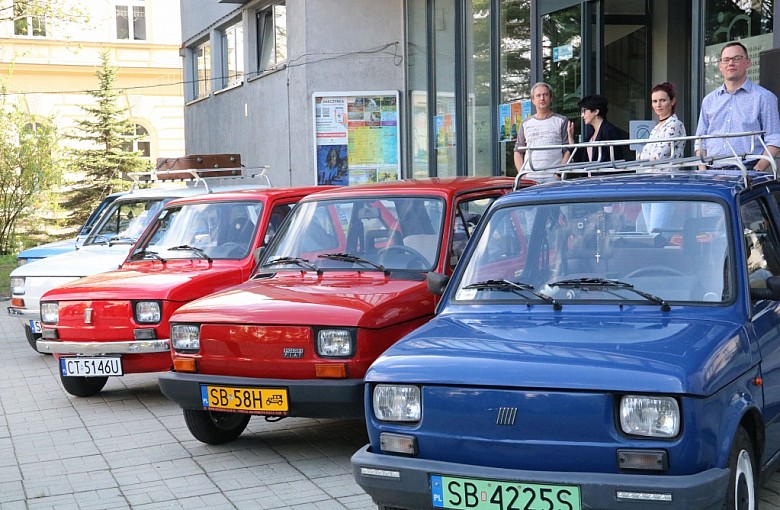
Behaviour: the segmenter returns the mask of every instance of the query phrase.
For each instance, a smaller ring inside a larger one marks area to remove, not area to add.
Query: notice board
[[[351,185],[396,180],[400,179],[399,91],[368,91],[364,92],[322,92],[313,94],[314,140],[317,185]]]

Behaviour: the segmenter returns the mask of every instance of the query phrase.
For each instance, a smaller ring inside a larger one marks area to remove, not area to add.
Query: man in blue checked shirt
[[[778,112],[778,99],[773,93],[747,78],[747,70],[752,64],[745,46],[738,42],[730,42],[723,47],[718,62],[719,69],[724,79],[724,84],[705,96],[702,102],[696,135],[703,135],[757,131],[764,131],[764,141],[768,148],[768,153],[756,142],[752,154],[770,154],[776,158],[780,150],[780,116]],[[697,140],[695,148],[697,155],[708,156],[731,154],[730,144],[738,154],[751,153],[751,137],[740,138]],[[766,170],[769,165],[766,160],[758,160],[753,168],[760,171]],[[748,162],[748,167],[754,162]]]

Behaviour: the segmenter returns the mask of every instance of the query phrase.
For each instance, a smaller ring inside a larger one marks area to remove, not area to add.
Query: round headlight
[[[419,421],[421,414],[421,405],[420,388],[416,386],[406,385],[378,385],[374,388],[373,397],[373,407],[375,416],[380,420],[387,421],[397,421],[406,422]]]

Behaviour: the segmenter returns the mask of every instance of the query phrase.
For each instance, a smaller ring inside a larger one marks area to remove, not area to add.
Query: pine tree
[[[117,69],[111,66],[108,53],[104,51],[101,55],[101,65],[96,72],[100,88],[88,92],[95,100],[94,106],[82,106],[85,119],[77,121],[77,131],[68,138],[77,142],[78,147],[70,150],[69,172],[80,177],[72,186],[61,205],[66,210],[72,211],[67,221],[68,226],[80,226],[103,197],[113,192],[130,188],[128,174],[135,172],[149,172],[152,166],[139,153],[131,150],[131,143],[134,139],[134,124],[128,119],[128,108],[120,108],[119,103],[120,91],[115,88]]]

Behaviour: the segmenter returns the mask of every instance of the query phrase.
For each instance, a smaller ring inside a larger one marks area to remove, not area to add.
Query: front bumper
[[[201,385],[259,388],[287,388],[289,403],[288,416],[319,418],[355,419],[364,417],[363,399],[364,395],[364,381],[360,379],[318,379],[310,380],[266,379],[174,372],[169,372],[159,375],[160,389],[165,396],[185,409],[203,409],[201,398]]]
[[[37,348],[40,353],[63,354],[86,355],[123,354],[144,354],[153,353],[170,352],[170,339],[155,339],[153,340],[141,340],[110,342],[79,342],[63,341],[41,340],[37,340]]]
[[[406,457],[375,454],[367,444],[353,455],[351,459],[355,480],[380,506],[385,505],[401,510],[426,509],[433,508],[430,478],[432,474],[469,478],[547,484],[576,485],[580,487],[582,509],[598,509],[605,510],[630,508],[634,510],[657,510],[682,509],[687,510],[722,509],[729,478],[729,470],[715,468],[693,475],[684,476],[528,471],[460,464]],[[671,501],[653,501],[618,498],[618,492],[631,493],[671,494]]]

